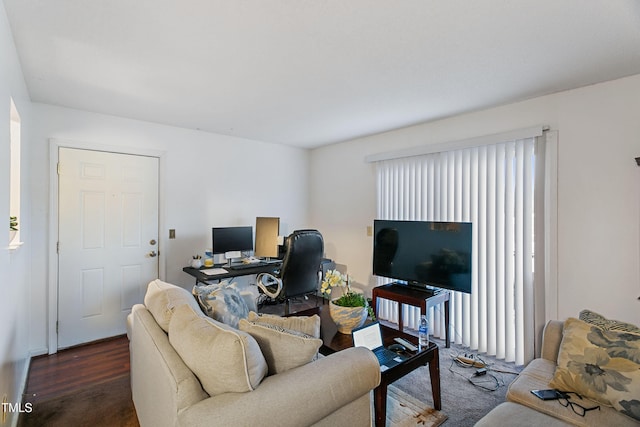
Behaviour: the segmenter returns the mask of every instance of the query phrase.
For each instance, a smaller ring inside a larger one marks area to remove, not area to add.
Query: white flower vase
[[[337,326],[338,332],[345,334],[351,334],[353,330],[363,325],[367,319],[368,311],[366,307],[344,307],[334,304],[332,299],[329,305],[331,318]]]
[[[17,232],[16,230],[10,230],[9,238],[9,242],[12,243],[15,238],[16,238]]]

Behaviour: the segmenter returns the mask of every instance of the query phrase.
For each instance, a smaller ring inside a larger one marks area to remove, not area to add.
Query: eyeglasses
[[[570,400],[570,394],[574,394],[576,396],[580,399],[583,398],[578,393],[572,392],[562,392],[558,391],[559,398],[557,399],[560,404],[565,407],[571,407],[574,413],[582,417],[585,417],[586,412],[594,410],[600,410],[600,405],[589,408],[586,408],[579,404]]]

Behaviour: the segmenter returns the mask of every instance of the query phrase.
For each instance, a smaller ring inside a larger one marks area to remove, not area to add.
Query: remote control
[[[418,349],[417,347],[406,340],[400,337],[397,337],[393,339],[398,343],[404,346],[409,350],[413,351],[417,351]]]

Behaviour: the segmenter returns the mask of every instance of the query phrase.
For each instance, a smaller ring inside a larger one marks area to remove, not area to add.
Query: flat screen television
[[[404,221],[395,220],[374,220],[374,231],[373,272],[376,275],[406,282],[410,286],[425,289],[431,287],[441,288],[468,293],[471,293],[472,224],[465,222]]]
[[[233,252],[237,253],[247,251],[253,251],[253,226],[238,226],[234,227],[212,227],[212,250],[214,254],[224,254]],[[232,257],[240,257],[241,255],[234,256]]]

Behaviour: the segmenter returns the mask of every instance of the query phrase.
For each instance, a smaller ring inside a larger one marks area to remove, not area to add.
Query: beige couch
[[[637,426],[640,424],[611,407],[600,405],[601,409],[587,412],[583,418],[575,413],[569,408],[563,406],[556,400],[543,401],[532,394],[530,390],[555,388],[549,385],[556,370],[563,335],[564,321],[549,321],[544,330],[541,357],[533,360],[526,367],[509,387],[506,397],[508,401],[496,407],[477,423],[476,427],[503,426],[525,427],[536,426],[552,427],[572,425],[585,426]],[[592,407],[598,404],[586,399],[583,406]]]
[[[179,343],[179,350],[191,364],[204,362],[204,369],[221,370],[228,382],[238,369],[242,371],[251,362],[245,353],[254,352],[257,345],[249,335],[204,317],[192,295],[184,289],[155,280],[150,285],[144,304],[134,306],[128,318],[128,334],[130,339],[132,395],[140,426],[203,426],[207,425],[264,426],[367,426],[371,425],[371,392],[380,382],[379,363],[371,351],[361,348],[349,349],[273,375],[266,375],[266,367],[251,368],[251,384],[241,380],[239,384],[254,390],[242,392],[227,392],[211,395],[204,390],[218,387],[213,378],[204,378],[205,371],[199,370],[200,378],[189,368],[172,343]],[[233,353],[228,346],[217,345],[221,338],[198,342],[199,331],[189,329],[204,327],[200,318],[193,318],[191,313],[206,319],[206,328],[213,328],[226,336],[237,337],[231,344],[235,346],[242,341],[241,353]],[[206,362],[210,354],[215,356],[210,364]],[[213,344],[205,352],[202,346]],[[184,347],[194,345],[193,352]]]

